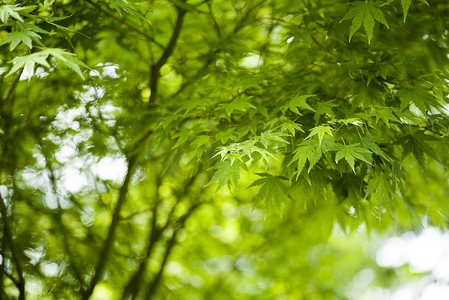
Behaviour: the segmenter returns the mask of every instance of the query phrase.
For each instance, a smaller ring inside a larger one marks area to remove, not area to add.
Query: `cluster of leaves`
[[[17,56],[9,62],[14,64],[6,76],[9,76],[25,69],[27,75],[32,75],[36,64],[43,66],[49,69],[51,68],[47,61],[48,57],[52,56],[56,61],[66,65],[84,79],[81,68],[88,68],[83,62],[75,58],[74,54],[58,48],[47,48],[41,41],[42,38],[40,34],[45,34],[50,35],[54,33],[37,26],[40,22],[53,25],[53,29],[61,30],[67,33],[68,29],[54,23],[59,20],[63,20],[65,17],[52,17],[51,15],[43,16],[38,12],[36,12],[37,5],[25,6],[19,6],[18,4],[11,5],[2,5],[0,8],[0,19],[3,23],[3,27],[11,28],[0,42],[0,46],[10,44],[10,53],[17,49]],[[31,49],[37,45],[44,50],[26,55],[22,53],[30,53]]]
[[[343,231],[351,231],[363,224],[369,229],[385,230],[396,222],[413,228],[425,217],[433,224],[446,226],[449,188],[446,175],[449,164],[448,69],[448,1],[371,0],[349,2],[341,0],[175,1],[47,1],[29,0],[25,6],[10,0],[0,6],[0,96],[0,201],[4,239],[0,240],[1,273],[0,297],[54,294],[54,298],[161,298],[247,299],[265,297],[302,299],[345,298],[344,286],[358,267],[331,283],[323,270],[307,258],[323,258],[308,251],[329,238],[337,222]],[[270,211],[280,211],[283,217],[264,222]],[[117,179],[103,165],[114,162],[113,169],[121,170]],[[38,286],[34,292],[25,290],[25,286]],[[168,267],[172,257],[178,261]]]

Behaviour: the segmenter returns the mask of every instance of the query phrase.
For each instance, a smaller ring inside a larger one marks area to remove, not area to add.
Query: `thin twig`
[[[161,264],[157,273],[149,285],[145,293],[144,299],[151,299],[154,295],[157,290],[157,288],[161,279],[170,255],[174,246],[176,245],[176,239],[179,232],[184,226],[186,221],[189,217],[202,203],[198,203],[193,205],[185,215],[180,218],[178,227],[174,231],[171,238],[167,243],[163,258]]]

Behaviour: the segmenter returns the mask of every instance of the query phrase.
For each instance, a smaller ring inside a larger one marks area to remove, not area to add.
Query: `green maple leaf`
[[[124,0],[111,0],[112,3],[117,12],[121,15],[122,11],[123,11],[128,14],[135,17],[148,22],[143,14],[140,13],[137,9],[138,7],[133,3],[128,3],[128,1]]]
[[[27,30],[23,30],[25,31],[17,31],[9,33],[7,37],[2,41],[0,42],[0,46],[6,44],[6,43],[10,43],[10,51],[13,51],[21,42],[25,44],[28,48],[32,49],[32,42],[34,41],[39,43],[39,39],[41,39],[41,38],[36,32]]]
[[[305,101],[309,98],[315,96],[313,95],[299,95],[299,94],[289,101],[288,105],[288,109],[289,109],[293,112],[299,115],[303,115],[299,112],[298,108],[307,109],[307,110],[316,111]]]
[[[297,123],[287,119],[281,125],[281,130],[282,132],[286,131],[290,133],[293,136],[295,136],[296,131],[299,131],[304,132],[299,124],[297,124]]]
[[[179,147],[179,146],[184,144],[189,138],[191,133],[192,133],[192,129],[190,128],[183,128],[182,130],[173,136],[173,138],[177,138],[177,141],[173,147],[173,149]]]
[[[372,176],[368,183],[366,193],[366,197],[370,197],[370,201],[374,204],[381,204],[387,201],[391,201],[393,189],[392,185],[391,180],[388,179],[386,174],[382,172],[379,172]]]
[[[221,130],[216,134],[215,138],[218,142],[219,140],[221,144],[224,144],[228,142],[229,141],[234,141],[237,139],[236,130],[234,127],[228,127],[225,129]]]
[[[412,0],[401,0],[401,5],[403,10],[404,18],[404,22],[406,21],[406,17],[407,17]],[[422,3],[429,5],[426,0],[418,0]]]
[[[305,166],[308,157],[310,152],[312,151],[312,147],[309,145],[305,145],[307,146],[301,146],[297,148],[294,152],[294,155],[291,161],[288,166],[292,165],[295,161],[297,164],[297,172],[296,179],[297,179]]]
[[[358,1],[353,3],[354,7],[350,9],[340,22],[353,18],[352,23],[350,27],[349,40],[350,41],[355,32],[363,25],[368,39],[369,44],[373,35],[373,31],[376,20],[389,28],[388,24],[382,11],[378,8],[374,6],[372,2],[366,1]]]
[[[320,146],[325,135],[333,136],[331,127],[326,125],[320,125],[315,127],[310,130],[311,131],[309,135],[305,138],[308,139],[316,135],[318,138]]]
[[[218,184],[216,190],[217,191],[227,184],[231,184],[231,180],[236,185],[240,177],[240,169],[243,165],[243,163],[237,160],[232,163],[228,159],[219,163],[215,167],[216,171],[213,176],[209,182],[206,186],[208,186],[218,181]]]
[[[81,61],[75,57],[74,58],[75,54],[66,51],[62,49],[56,48],[48,48],[43,51],[53,56],[56,60],[60,61],[66,65],[68,67],[77,73],[80,77],[84,79],[82,72],[80,67],[89,68],[88,66]]]
[[[269,206],[274,203],[278,208],[282,200],[286,198],[288,193],[288,189],[286,185],[282,180],[288,180],[287,178],[280,176],[275,176],[265,173],[256,173],[263,178],[257,180],[252,183],[249,187],[261,186],[257,195],[255,199],[254,208],[259,202],[263,201],[265,205]]]
[[[75,54],[67,52],[62,49],[54,48],[48,48],[44,50],[26,56],[18,57],[11,61],[14,64],[10,71],[6,76],[9,76],[24,67],[28,74],[32,74],[36,63],[44,66],[48,68],[50,67],[47,61],[48,56],[51,55],[57,60],[62,62],[67,65],[70,69],[74,70],[77,74],[84,78],[81,71],[80,66],[88,68],[83,62],[74,57]]]
[[[232,112],[236,110],[245,112],[248,108],[257,108],[249,102],[250,97],[246,97],[242,96],[244,97],[239,97],[226,104],[222,104],[218,107],[223,107],[228,115],[229,117],[232,113]]]
[[[420,131],[413,134],[406,135],[399,139],[400,144],[401,143],[404,150],[403,157],[405,157],[411,153],[412,153],[420,165],[424,168],[425,164],[425,155],[430,157],[437,161],[441,161],[441,160],[430,145],[425,141],[432,141],[432,137],[429,136]]]
[[[425,116],[432,107],[439,108],[443,107],[439,103],[434,95],[430,94],[428,90],[423,87],[419,86],[415,86],[411,88],[405,88],[397,90],[396,96],[400,98],[401,104],[401,110],[405,109],[412,102]]]
[[[6,76],[9,76],[14,73],[23,68],[24,68],[27,73],[29,74],[33,74],[35,64],[39,64],[44,66],[48,68],[49,67],[50,67],[46,60],[48,56],[48,54],[45,50],[43,51],[31,54],[26,56],[18,57],[11,61],[14,64],[10,71]]]
[[[269,131],[262,132],[259,139],[258,140],[263,144],[266,149],[270,143],[271,142],[279,142],[283,144],[290,144],[283,138],[289,136],[289,135],[284,133],[278,132],[274,132],[271,130],[267,130]]]
[[[374,137],[368,136],[362,139],[361,143],[363,147],[368,149],[374,153],[389,161],[389,159],[385,154],[383,150],[377,145],[375,140]]]
[[[403,8],[404,19],[404,23],[405,23],[408,12],[411,4],[411,0],[401,0],[402,10]]]
[[[321,147],[314,147],[316,148],[312,148],[308,156],[309,165],[308,172],[309,172],[309,174],[312,169],[318,162],[321,158],[323,153]]]
[[[188,100],[190,101],[186,101],[180,105],[179,109],[175,112],[178,113],[182,111],[186,111],[183,113],[186,115],[190,112],[194,110],[199,109],[206,110],[207,102],[205,99],[201,98],[194,98],[190,99]]]
[[[33,41],[43,46],[40,41],[41,37],[38,33],[50,34],[50,32],[42,29],[37,26],[30,24],[20,22],[16,22],[16,23],[13,27],[13,31],[7,35],[7,36],[4,40],[0,42],[0,46],[10,42],[10,51],[13,51],[21,42],[25,44],[28,48],[32,49],[32,43]]]
[[[19,21],[24,22],[19,13],[20,12],[21,14],[25,14],[34,10],[36,6],[29,6],[21,7],[18,5],[4,5],[0,6],[0,20],[5,23],[10,19],[8,18],[13,18]]]
[[[385,124],[386,124],[389,129],[390,127],[389,121],[391,120],[394,121],[399,122],[399,120],[393,113],[391,108],[384,108],[382,109],[376,113],[376,124],[380,118]]]
[[[319,103],[316,111],[314,117],[315,125],[318,125],[320,118],[321,115],[326,114],[332,117],[336,116],[335,115],[334,111],[333,113],[333,108],[337,106],[332,100],[331,101],[323,102],[324,103]]]
[[[340,145],[340,150],[336,152],[335,162],[338,163],[343,157],[355,173],[354,163],[355,165],[355,159],[361,160],[369,164],[371,164],[372,159],[371,156],[371,151],[365,148],[359,146],[358,142],[357,144],[345,145]]]
[[[314,144],[307,141],[302,143],[299,147],[295,149],[293,158],[288,165],[289,166],[296,162],[297,168],[296,179],[298,178],[304,168],[307,161],[309,161],[309,166],[308,170],[309,174],[312,169],[318,162],[321,158],[323,153],[326,149]]]

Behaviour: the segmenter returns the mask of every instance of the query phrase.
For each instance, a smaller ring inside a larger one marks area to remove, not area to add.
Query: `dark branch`
[[[9,100],[12,96],[18,83],[20,80],[21,75],[23,70],[23,68],[21,68],[18,72],[11,85],[10,89],[8,90],[8,94],[6,96],[4,100],[5,102]]]
[[[178,14],[173,32],[169,42],[162,55],[159,59],[151,68],[150,80],[149,85],[151,92],[151,94],[149,102],[152,103],[157,95],[157,91],[158,83],[160,76],[160,70],[167,61],[173,52],[180,34],[182,27],[184,18],[187,11],[183,8],[177,7]]]
[[[119,196],[114,211],[111,223],[109,227],[108,234],[99,255],[99,260],[95,269],[95,273],[90,282],[88,289],[84,292],[83,299],[89,299],[94,289],[97,284],[101,279],[104,273],[112,250],[116,232],[120,219],[120,215],[121,209],[127,197],[130,182],[135,170],[136,165],[138,156],[135,154],[128,159],[127,173],[124,180],[119,192]]]
[[[173,248],[176,244],[176,240],[179,230],[184,227],[186,221],[189,217],[202,203],[198,203],[193,205],[185,215],[178,221],[178,225],[169,241],[167,243],[163,258],[160,266],[158,271],[154,277],[145,293],[144,299],[151,299],[157,291],[157,288],[161,279],[166,265]]]
[[[23,271],[21,263],[18,252],[15,246],[12,235],[11,227],[9,222],[9,218],[7,212],[7,208],[1,195],[0,196],[0,208],[3,224],[4,234],[9,245],[9,248],[11,252],[12,257],[16,267],[19,279],[17,285],[19,292],[19,300],[25,300],[25,280],[23,275]]]

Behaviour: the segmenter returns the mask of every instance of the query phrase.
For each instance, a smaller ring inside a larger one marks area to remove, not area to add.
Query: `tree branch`
[[[184,18],[187,11],[183,8],[177,7],[178,14],[173,32],[169,42],[162,55],[157,62],[153,65],[151,67],[149,86],[151,93],[149,101],[151,104],[156,99],[157,93],[158,82],[160,78],[160,70],[167,61],[173,52],[180,34],[182,27]]]
[[[129,295],[133,298],[137,295],[139,288],[139,280],[146,268],[147,261],[151,255],[154,246],[159,239],[163,230],[158,228],[156,224],[158,208],[161,201],[158,196],[159,182],[156,186],[156,204],[153,211],[151,222],[151,228],[150,233],[148,239],[146,252],[136,272],[133,274],[125,287],[122,297],[124,300]]]
[[[9,100],[14,92],[17,85],[20,80],[21,74],[22,74],[23,68],[21,68],[18,72],[16,77],[14,79],[9,90],[8,89],[8,94],[6,96],[4,100],[5,102]]]
[[[157,288],[161,279],[166,265],[169,257],[173,248],[176,244],[176,238],[179,230],[183,228],[187,219],[202,203],[197,203],[192,206],[189,210],[178,222],[178,227],[174,231],[172,236],[167,243],[164,255],[160,266],[158,271],[151,282],[146,291],[143,299],[151,299],[157,291]]]
[[[4,267],[4,264],[2,264],[1,267],[1,272],[4,274],[15,284],[18,289],[20,285],[19,281],[6,271]]]
[[[133,300],[138,296],[140,284],[143,280],[141,279],[144,273],[149,260],[152,254],[155,245],[161,237],[163,233],[171,224],[176,223],[172,218],[178,205],[181,201],[175,201],[177,202],[173,205],[168,214],[167,220],[164,226],[158,228],[156,224],[157,224],[157,218],[156,220],[158,206],[156,204],[153,214],[151,231],[147,242],[147,249],[145,255],[140,264],[138,269],[132,276],[125,288],[122,297],[124,300],[129,294]],[[186,190],[191,186],[200,173],[201,169],[199,169],[196,174],[190,177],[185,183],[182,189],[178,192],[182,195],[185,194]],[[157,203],[158,205],[161,201],[156,194]],[[178,224],[182,218],[176,221]]]
[[[81,285],[81,289],[85,287],[85,283],[82,277],[81,272],[74,261],[74,256],[70,246],[69,240],[68,233],[67,229],[62,220],[63,209],[62,209],[60,197],[59,197],[57,188],[57,184],[54,170],[51,164],[50,158],[45,151],[43,143],[40,137],[36,131],[36,138],[41,149],[41,153],[44,157],[45,163],[47,169],[50,174],[49,178],[52,189],[52,191],[56,198],[57,206],[57,213],[56,217],[58,222],[58,228],[61,232],[63,241],[64,249],[67,254],[68,258],[68,262],[70,267],[74,273],[75,277]]]
[[[13,240],[12,233],[7,213],[7,208],[5,204],[2,196],[0,194],[0,208],[3,224],[4,234],[9,245],[9,248],[16,267],[19,279],[17,285],[19,292],[19,300],[25,300],[25,279],[24,279],[22,266],[19,258],[19,254],[16,248]]]
[[[101,279],[104,273],[112,250],[116,232],[120,219],[120,215],[121,209],[127,197],[129,187],[132,177],[134,173],[137,161],[138,155],[134,153],[128,160],[127,174],[121,187],[119,192],[119,196],[114,211],[111,223],[109,227],[108,234],[99,255],[99,259],[96,267],[94,276],[92,278],[88,288],[83,294],[83,299],[89,299],[94,289],[97,284]]]

